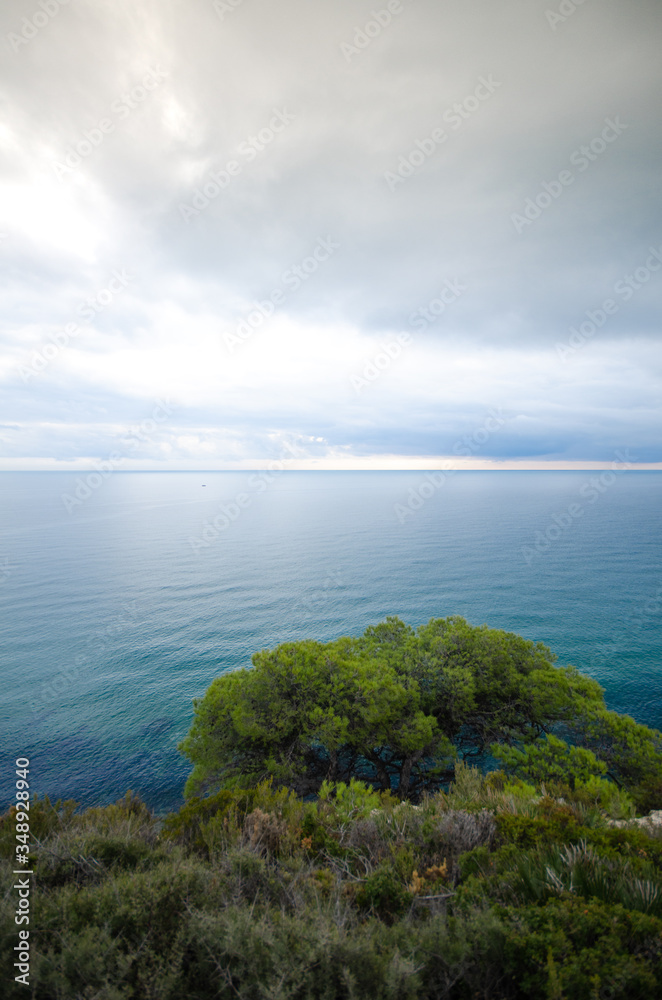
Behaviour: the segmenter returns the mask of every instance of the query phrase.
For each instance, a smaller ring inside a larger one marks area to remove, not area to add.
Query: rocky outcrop
[[[650,811],[649,816],[635,818],[630,820],[610,820],[609,825],[621,828],[639,826],[651,831],[659,829],[662,829],[662,810]]]

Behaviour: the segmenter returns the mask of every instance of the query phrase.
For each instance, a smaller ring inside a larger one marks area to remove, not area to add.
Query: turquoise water
[[[1,801],[10,798],[14,758],[25,755],[31,759],[33,790],[92,804],[109,802],[132,787],[157,809],[176,807],[189,769],[175,748],[192,721],[192,702],[221,671],[250,663],[251,652],[289,640],[355,634],[391,613],[414,625],[451,613],[550,644],[562,663],[573,663],[604,684],[608,706],[662,729],[662,472],[618,472],[608,475],[568,472],[459,472],[433,482],[422,473],[274,473],[269,482],[253,473],[114,473],[81,489],[73,473],[5,473],[0,475],[1,730]]]

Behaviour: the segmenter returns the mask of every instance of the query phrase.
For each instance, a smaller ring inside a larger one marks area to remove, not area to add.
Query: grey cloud
[[[636,359],[643,340],[658,348],[662,278],[654,273],[628,301],[614,292],[615,283],[644,265],[651,247],[662,248],[662,214],[659,189],[661,9],[651,0],[626,8],[615,0],[589,0],[553,31],[543,3],[410,0],[374,40],[350,57],[341,49],[383,4],[244,1],[221,20],[209,0],[101,4],[75,0],[14,52],[8,39],[34,10],[23,2],[4,5],[0,27],[6,43],[1,100],[8,135],[0,176],[3,184],[41,183],[98,228],[98,245],[83,259],[54,245],[0,219],[0,254],[9,267],[2,289],[7,350],[33,350],[35,333],[75,319],[82,301],[102,288],[115,267],[137,274],[129,293],[94,319],[100,338],[85,341],[89,353],[142,344],[157,306],[170,301],[194,320],[210,312],[230,327],[244,317],[245,304],[282,286],[284,272],[308,255],[320,236],[330,235],[341,247],[284,305],[281,314],[305,324],[346,323],[370,337],[411,329],[411,313],[433,300],[445,278],[465,280],[469,290],[424,334],[429,343],[472,351],[553,349],[611,295],[619,306],[594,339]],[[318,436],[356,453],[434,454],[453,445],[464,424],[479,418],[475,398],[459,413],[439,398],[417,411],[414,367],[411,384],[390,400],[381,389],[350,405],[339,395],[335,420],[329,421],[317,386],[302,387],[300,406],[275,382],[265,399],[179,416],[180,425],[237,427],[237,446],[262,454],[267,426]],[[542,399],[516,400],[532,421],[493,436],[484,454],[607,459],[613,447],[630,444],[652,460],[659,417],[652,381],[645,389],[647,409],[631,412],[632,386],[601,368],[587,384],[586,370],[568,365],[560,382],[541,385]],[[61,373],[24,386],[10,373],[4,419],[36,430],[17,436],[30,454],[66,455],[111,447],[107,431],[94,430],[102,403],[119,424],[136,402],[62,366]],[[180,208],[233,158],[241,171],[187,223]],[[518,232],[512,220],[566,169],[573,180]],[[286,109],[295,118],[251,157],[240,145],[268,127],[275,110]],[[628,126],[582,169],[579,151],[616,118]],[[431,151],[394,186],[384,176],[420,148]],[[72,146],[90,145],[76,169],[55,171]],[[497,81],[492,96],[471,99],[481,78]],[[104,118],[113,125],[96,146],[88,139]],[[154,89],[137,92],[150,70],[163,73]],[[449,116],[457,103],[468,102],[461,128]],[[581,396],[596,394],[596,415],[588,418]],[[430,147],[433,129],[444,128],[447,139]],[[49,420],[67,431],[44,430]]]

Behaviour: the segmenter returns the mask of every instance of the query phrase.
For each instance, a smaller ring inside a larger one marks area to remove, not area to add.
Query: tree
[[[394,616],[356,637],[344,637],[326,644],[310,641],[288,643],[254,654],[252,667],[217,676],[202,699],[195,700],[193,726],[180,748],[193,764],[186,795],[233,786],[251,786],[269,778],[302,794],[317,793],[323,781],[348,782],[353,776],[410,799],[452,777],[454,758],[498,753],[507,768],[540,780],[556,780],[566,769],[578,775],[608,773],[619,780],[640,782],[660,772],[660,735],[606,710],[601,687],[572,667],[556,667],[556,658],[546,646],[501,630],[472,626],[459,616],[433,620],[415,630]],[[566,735],[575,747],[558,738]]]
[[[239,670],[215,679],[203,699],[195,701],[195,721],[181,748],[195,766],[187,787],[187,795],[198,790],[241,783],[253,784],[270,777],[305,794],[317,790],[323,780],[346,781],[367,770],[385,791],[396,775],[402,794],[408,794],[414,771],[423,759],[450,762],[454,750],[433,716],[421,710],[421,693],[417,684],[383,659],[346,655],[351,651],[345,639],[325,646],[314,642],[289,643],[253,656],[253,670]]]
[[[602,777],[607,770],[607,765],[598,759],[590,750],[572,746],[550,733],[543,739],[537,740],[521,749],[497,744],[492,749],[494,756],[500,760],[505,770],[530,779],[539,784],[548,781],[563,782],[573,787],[577,781],[584,784],[592,778]]]
[[[619,784],[629,787],[662,783],[662,733],[638,723],[629,716],[610,711],[603,707],[597,707],[578,719],[573,727],[574,740],[593,751],[606,765],[608,774]]]

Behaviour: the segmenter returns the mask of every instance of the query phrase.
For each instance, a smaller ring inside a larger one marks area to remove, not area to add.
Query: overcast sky
[[[450,460],[462,467],[588,467],[616,462],[662,467],[660,305],[662,301],[661,100],[662,7],[658,0],[500,0],[215,0],[3,0],[0,26],[3,42],[0,136],[0,256],[2,260],[0,469],[90,469],[103,460],[123,469],[248,468],[286,459],[292,468],[431,468]]]

